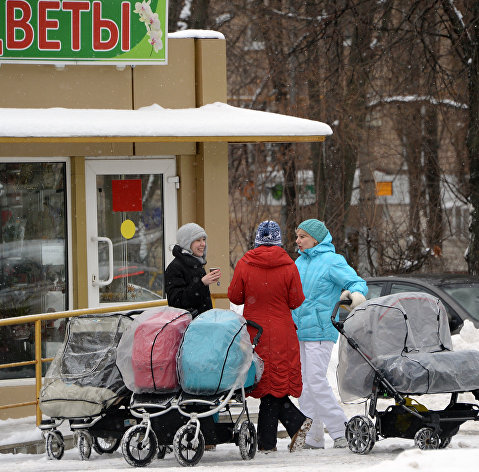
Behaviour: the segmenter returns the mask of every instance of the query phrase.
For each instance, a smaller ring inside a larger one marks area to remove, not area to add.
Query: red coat
[[[268,394],[280,398],[287,395],[299,397],[302,390],[302,383],[299,344],[294,323],[292,319],[291,310],[300,306],[305,299],[297,267],[285,251],[280,246],[259,246],[258,248],[248,251],[237,263],[231,283],[228,290],[228,296],[231,302],[238,305],[244,304],[243,316],[247,319],[255,322],[262,326],[264,330],[256,350],[264,362],[264,372],[260,382],[251,394],[253,397],[260,398]],[[252,339],[256,333],[256,329],[249,328]]]

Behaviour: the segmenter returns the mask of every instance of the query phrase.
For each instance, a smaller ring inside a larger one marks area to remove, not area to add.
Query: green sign
[[[141,2],[123,0],[0,0],[0,63],[87,64],[167,64],[167,0],[145,0]]]

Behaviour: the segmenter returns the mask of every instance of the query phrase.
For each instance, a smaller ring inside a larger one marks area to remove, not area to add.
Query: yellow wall
[[[227,143],[198,143],[197,167],[197,200],[196,217],[198,223],[203,225],[208,235],[208,266],[220,267],[222,271],[222,286],[211,286],[212,293],[226,292],[230,280],[229,269],[229,220],[228,197],[228,160],[223,157],[228,154]],[[218,101],[227,102],[226,74],[226,60],[225,41],[210,40],[196,41],[196,95],[197,99],[196,106],[200,106]],[[228,308],[229,304],[227,300],[218,300],[216,307]]]
[[[4,405],[30,402],[35,400],[35,385],[20,385],[16,386],[0,387],[0,405]],[[35,406],[24,406],[11,409],[6,409],[0,410],[0,420],[11,418],[20,418],[35,415]]]

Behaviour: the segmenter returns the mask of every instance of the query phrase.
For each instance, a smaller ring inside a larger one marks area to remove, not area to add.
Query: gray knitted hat
[[[191,245],[194,241],[203,237],[207,238],[207,235],[205,231],[202,227],[195,223],[187,223],[179,228],[176,236],[177,244],[183,249],[191,253]],[[206,254],[206,247],[205,252]]]

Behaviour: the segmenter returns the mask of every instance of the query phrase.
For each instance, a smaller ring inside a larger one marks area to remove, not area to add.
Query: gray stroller
[[[346,425],[346,437],[350,451],[360,454],[369,453],[379,438],[400,437],[414,440],[416,446],[421,449],[432,449],[445,448],[465,421],[479,421],[479,405],[475,403],[459,403],[458,394],[470,392],[479,401],[479,350],[453,351],[446,310],[440,301],[433,296],[422,292],[409,292],[372,299],[363,303],[350,312],[344,321],[335,321],[336,314],[342,301],[337,303],[331,317],[333,324],[341,334],[339,346],[339,362],[337,372],[338,388],[342,402],[348,402],[359,399],[370,399],[367,414],[354,416]],[[450,394],[449,404],[442,410],[430,410],[409,395],[437,394]],[[384,411],[377,411],[378,398],[395,401]]]
[[[49,459],[62,459],[65,447],[64,439],[59,427],[66,419],[72,432],[82,460],[89,459],[92,448],[99,454],[114,452],[120,445],[121,438],[125,430],[136,423],[136,419],[130,415],[129,406],[130,393],[124,383],[116,364],[116,349],[123,333],[132,321],[133,317],[142,311],[81,316],[69,320],[64,341],[48,369],[40,395],[40,406],[43,414],[51,417],[43,420],[39,426],[45,439],[45,448]]]

